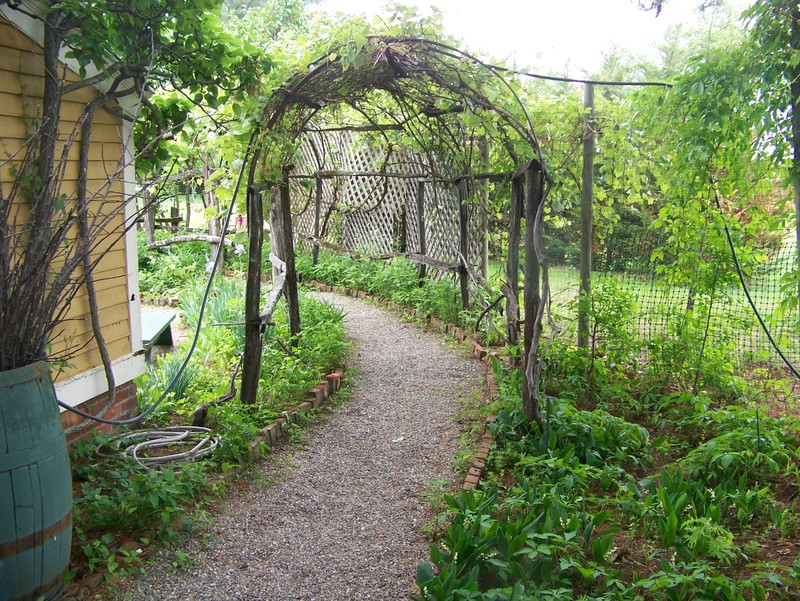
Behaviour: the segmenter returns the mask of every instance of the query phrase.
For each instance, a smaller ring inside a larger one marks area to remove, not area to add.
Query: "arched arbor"
[[[548,179],[538,139],[512,76],[446,44],[421,38],[369,37],[363,44],[334,49],[291,78],[266,102],[252,150],[247,190],[249,261],[246,297],[246,337],[241,396],[244,403],[256,401],[263,331],[268,318],[260,305],[264,210],[265,200],[270,208],[273,256],[289,307],[292,335],[300,332],[294,253],[291,195],[292,182],[304,177],[320,182],[331,173],[295,173],[304,135],[337,130],[360,131],[371,145],[410,149],[416,169],[412,175],[418,182],[456,186],[462,213],[480,181],[503,175],[486,171],[486,144],[503,149],[516,167],[511,174],[511,223],[505,289],[509,342],[516,342],[520,323],[519,297],[520,245],[524,239],[524,357],[523,400],[526,416],[544,428],[539,408],[537,355],[547,288],[539,244]],[[378,174],[340,173],[339,177],[377,176],[387,181],[400,175],[387,160]],[[466,252],[460,252],[460,264],[453,267],[460,272],[463,292],[473,271]],[[410,257],[422,264],[437,265],[423,249]],[[524,236],[520,230],[522,218],[525,223]]]

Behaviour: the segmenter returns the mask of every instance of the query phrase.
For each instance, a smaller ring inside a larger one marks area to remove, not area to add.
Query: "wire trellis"
[[[651,232],[646,235],[633,237],[611,237],[596,243],[593,255],[593,292],[610,285],[618,293],[633,301],[634,313],[631,330],[646,341],[671,339],[679,340],[700,357],[702,338],[706,336],[705,349],[726,357],[736,369],[747,370],[762,368],[783,371],[787,370],[757,319],[738,280],[719,278],[720,284],[701,294],[692,288],[693,274],[688,274],[683,284],[672,281],[658,269],[668,264],[671,257],[652,261],[653,252],[664,242],[659,232]],[[797,249],[792,232],[787,232],[780,242],[767,249],[761,262],[746,271],[745,281],[749,292],[768,329],[783,353],[792,364],[800,365],[800,332],[796,280],[791,277],[797,270]],[[573,320],[579,279],[577,267],[563,264],[552,266],[550,271],[554,310],[565,319]],[[732,259],[721,260],[719,269],[733,271]]]

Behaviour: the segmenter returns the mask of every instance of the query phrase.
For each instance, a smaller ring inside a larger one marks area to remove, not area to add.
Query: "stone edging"
[[[254,462],[260,457],[262,444],[271,449],[280,442],[286,439],[291,425],[298,422],[300,418],[308,415],[312,410],[320,407],[334,393],[340,389],[343,375],[345,370],[345,363],[342,363],[338,368],[326,375],[312,388],[308,391],[306,400],[282,412],[281,417],[261,429],[260,434],[250,444],[250,459]]]
[[[439,318],[416,311],[411,307],[403,306],[391,300],[369,294],[364,291],[329,285],[313,280],[308,285],[322,292],[333,292],[382,304],[393,310],[406,314],[427,322],[432,329],[451,336],[456,339],[471,345],[473,356],[487,366],[486,377],[489,390],[489,401],[496,399],[499,393],[499,389],[490,364],[491,358],[497,356],[497,352],[486,349],[471,335],[454,324],[446,323]],[[473,457],[473,462],[468,471],[462,486],[462,490],[470,490],[477,487],[484,472],[489,452],[493,443],[493,438],[489,425],[497,420],[495,415],[489,415],[485,422],[480,444]]]

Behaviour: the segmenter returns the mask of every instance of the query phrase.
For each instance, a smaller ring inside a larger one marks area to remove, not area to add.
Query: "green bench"
[[[146,362],[150,363],[150,358],[152,346],[157,345],[171,346],[173,343],[171,324],[177,314],[173,312],[141,312],[142,337]]]

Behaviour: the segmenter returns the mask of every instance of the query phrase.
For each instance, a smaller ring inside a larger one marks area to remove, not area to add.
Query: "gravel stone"
[[[353,398],[329,418],[310,426],[307,445],[288,459],[290,466],[286,477],[274,479],[275,466],[270,462],[261,463],[263,482],[252,486],[246,493],[229,498],[208,531],[207,544],[201,544],[202,533],[182,546],[191,558],[188,568],[170,569],[169,552],[160,553],[158,567],[148,567],[145,575],[121,583],[120,594],[131,600],[207,600],[320,601],[403,600],[415,591],[414,580],[417,563],[427,558],[429,544],[421,535],[421,528],[434,517],[423,496],[433,480],[453,480],[452,463],[459,433],[455,418],[459,400],[482,386],[481,364],[448,347],[439,335],[432,335],[406,323],[388,310],[341,295],[318,295],[344,309],[348,335],[357,345],[347,365],[353,375]]]

